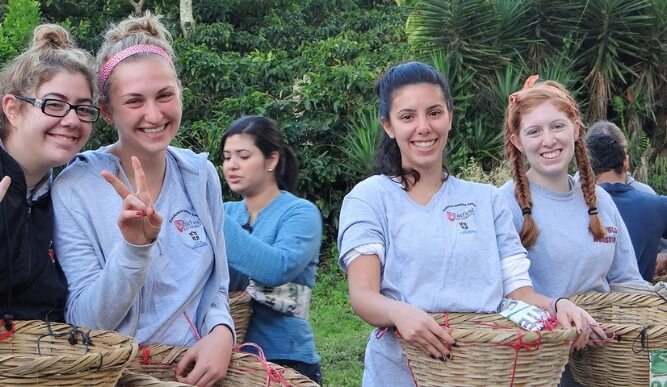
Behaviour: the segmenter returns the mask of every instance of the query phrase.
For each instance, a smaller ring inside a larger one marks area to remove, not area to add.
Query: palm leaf
[[[635,71],[626,64],[625,58],[646,58],[646,50],[640,46],[640,31],[645,31],[651,25],[651,18],[648,12],[650,3],[646,0],[588,0],[586,9],[582,15],[579,26],[584,40],[584,49],[581,56],[589,69],[585,79],[589,92],[589,104],[587,116],[590,120],[598,120],[606,117],[608,101],[616,90],[614,85],[627,83],[626,76],[636,76]]]

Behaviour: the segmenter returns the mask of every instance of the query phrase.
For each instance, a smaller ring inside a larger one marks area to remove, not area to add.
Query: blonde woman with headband
[[[13,319],[37,319],[53,321],[64,321],[64,310],[67,293],[67,284],[62,270],[51,247],[53,216],[51,197],[51,169],[66,163],[82,148],[90,136],[93,122],[98,118],[99,110],[93,105],[95,90],[95,78],[92,56],[84,50],[78,49],[68,33],[57,25],[45,24],[34,28],[31,47],[9,62],[0,73],[0,94],[2,98],[2,110],[0,114],[0,317],[9,328]]]
[[[175,369],[182,382],[204,387],[212,385],[226,375],[234,339],[234,326],[229,311],[227,286],[229,278],[223,233],[223,214],[220,179],[206,155],[168,146],[179,130],[182,113],[182,93],[174,66],[170,35],[158,17],[147,13],[144,17],[129,17],[108,30],[98,56],[98,82],[101,111],[106,122],[116,126],[118,141],[95,151],[84,152],[61,173],[54,186],[56,209],[55,246],[69,280],[67,319],[74,324],[118,331],[133,336],[141,343],[159,343],[190,347]],[[194,363],[191,372],[185,371]]]
[[[551,297],[566,297],[591,291],[609,292],[615,284],[643,284],[627,229],[610,196],[602,188],[595,186],[595,180],[586,151],[584,140],[584,128],[577,103],[562,85],[554,81],[538,82],[537,76],[532,76],[526,82],[523,89],[511,95],[506,111],[505,132],[505,148],[513,179],[500,188],[508,203],[513,214],[514,224],[527,251],[530,262],[529,272],[535,291]],[[606,342],[606,333],[599,327],[593,325],[589,345],[597,345]],[[579,182],[567,173],[572,159],[576,159],[580,177]],[[567,377],[562,385],[577,385]],[[529,167],[526,171],[524,157]]]

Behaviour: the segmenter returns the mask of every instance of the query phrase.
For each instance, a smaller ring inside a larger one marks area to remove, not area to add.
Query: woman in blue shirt
[[[224,227],[230,273],[230,291],[247,289],[253,299],[253,313],[245,340],[261,345],[267,360],[293,368],[317,382],[321,382],[319,358],[316,352],[312,330],[308,318],[311,290],[314,285],[322,234],[322,222],[320,212],[314,204],[292,194],[296,189],[298,174],[297,160],[292,150],[286,145],[275,121],[260,116],[245,116],[232,123],[222,138],[220,149],[223,159],[223,173],[229,188],[243,197],[242,201],[224,203],[225,222]]]

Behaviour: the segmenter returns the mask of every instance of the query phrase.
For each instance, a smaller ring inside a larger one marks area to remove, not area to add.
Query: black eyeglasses
[[[36,107],[40,108],[43,113],[49,116],[58,117],[65,117],[73,108],[81,121],[90,122],[95,122],[99,117],[100,111],[97,107],[90,105],[73,105],[61,100],[55,99],[39,99],[15,95],[16,98],[20,100],[31,104]]]

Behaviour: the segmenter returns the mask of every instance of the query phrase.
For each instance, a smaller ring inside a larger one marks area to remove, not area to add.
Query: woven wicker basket
[[[73,327],[70,325],[30,320],[28,321],[15,321],[15,331],[10,335],[2,329],[7,337],[0,341],[0,385],[6,386],[113,386],[121,375],[123,368],[136,356],[137,346],[134,339],[110,331],[94,330]],[[88,344],[83,343],[85,336],[91,340]]]
[[[226,377],[215,385],[219,387],[256,386],[276,387],[280,386],[309,387],[314,387],[318,386],[315,382],[291,369],[261,359],[255,355],[234,350]],[[130,364],[126,373],[121,379],[119,386],[128,387],[147,387],[158,386],[171,387],[188,386],[185,384],[177,383],[174,372],[176,365],[187,349],[186,348],[161,345],[152,345],[140,348],[139,353]],[[164,384],[156,384],[160,382]]]
[[[615,332],[614,339],[601,348],[588,348],[570,355],[570,365],[576,381],[587,386],[648,386],[650,377],[649,372],[649,352],[656,349],[667,349],[667,305],[663,299],[656,295],[620,293],[592,293],[573,297],[572,301],[586,310],[597,321]]]
[[[230,292],[229,296],[230,300],[229,300],[231,316],[234,322],[237,339],[238,344],[244,341],[247,330],[252,314],[252,300],[248,293],[244,291],[236,291],[234,292]]]
[[[534,332],[525,331],[512,322],[498,314],[451,313],[436,313],[432,315],[439,324],[450,329],[450,335],[457,341],[458,347],[452,349],[453,360],[445,362],[433,359],[405,341],[400,339],[403,350],[418,386],[511,386],[556,386],[567,362],[570,345],[576,334],[575,329]]]
[[[653,280],[654,285],[655,284],[659,282],[666,282],[667,284],[667,275],[663,275],[661,276],[655,276]]]

